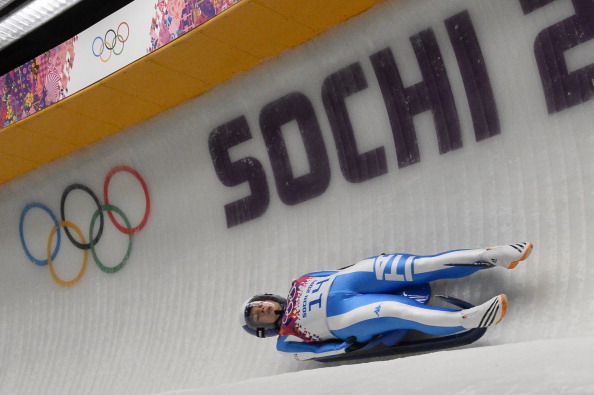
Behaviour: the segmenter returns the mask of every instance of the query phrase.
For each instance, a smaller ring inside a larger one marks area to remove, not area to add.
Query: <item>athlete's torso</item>
[[[290,335],[295,336],[307,342],[318,342],[337,338],[329,330],[327,323],[327,300],[331,285],[335,277],[333,272],[321,272],[306,275],[294,281],[290,290],[281,323],[280,332],[280,336]]]

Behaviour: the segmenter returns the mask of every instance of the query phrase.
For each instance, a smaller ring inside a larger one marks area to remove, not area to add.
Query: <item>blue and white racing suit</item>
[[[376,335],[397,330],[407,331],[411,329],[434,335],[446,335],[465,330],[461,325],[461,315],[458,310],[426,305],[406,296],[390,294],[411,285],[426,284],[434,280],[467,277],[484,266],[449,266],[453,263],[472,264],[478,262],[483,249],[469,250],[455,250],[431,256],[422,256],[406,254],[385,254],[369,258],[342,270],[310,273],[295,280],[292,285],[281,321],[277,349],[282,352],[289,353],[299,360],[324,357],[344,353],[349,344],[345,340],[354,335],[359,343],[366,343]]]

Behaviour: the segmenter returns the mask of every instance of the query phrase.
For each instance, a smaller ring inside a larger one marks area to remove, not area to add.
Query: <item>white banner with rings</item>
[[[79,34],[74,46],[75,61],[71,70],[69,91],[70,95],[95,83],[146,55],[151,43],[150,31],[151,27],[151,20],[154,16],[156,0],[152,0],[152,6],[147,6],[146,1],[135,1],[86,30]]]

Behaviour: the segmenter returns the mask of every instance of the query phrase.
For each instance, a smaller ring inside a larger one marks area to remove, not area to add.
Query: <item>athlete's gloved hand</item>
[[[349,336],[345,341],[345,342],[350,345],[346,347],[345,352],[347,353],[355,351],[360,349],[364,347],[366,344],[357,342],[357,340],[355,336]]]
[[[357,337],[353,336],[348,337],[345,341],[345,342],[350,345],[346,347],[345,352],[346,353],[347,353],[359,350],[363,348],[377,339],[382,335],[375,335],[369,342],[365,343],[363,343],[357,342]]]

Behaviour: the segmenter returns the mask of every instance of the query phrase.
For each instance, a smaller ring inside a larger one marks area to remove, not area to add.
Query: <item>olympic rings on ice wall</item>
[[[92,41],[92,51],[94,56],[100,58],[102,62],[108,62],[113,54],[120,55],[124,49],[124,43],[128,40],[130,33],[130,28],[127,22],[121,22],[116,31],[109,29],[102,39],[99,35]],[[103,54],[105,50],[106,55]]]
[[[37,202],[27,204],[21,212],[19,224],[20,239],[25,253],[32,262],[39,266],[48,266],[51,276],[58,285],[69,287],[77,283],[82,277],[86,270],[89,250],[91,251],[95,264],[105,273],[116,273],[124,267],[131,253],[134,234],[142,230],[146,225],[150,212],[150,195],[145,181],[137,171],[127,166],[116,166],[110,170],[104,181],[103,196],[104,204],[102,205],[99,199],[92,190],[83,184],[75,183],[65,188],[62,194],[60,206],[60,221],[47,205]],[[142,219],[138,225],[133,226],[123,211],[109,202],[109,187],[112,177],[119,172],[129,173],[137,179],[141,185],[145,196],[145,211]],[[47,244],[47,255],[42,259],[33,256],[26,244],[24,232],[24,222],[26,216],[31,209],[41,209],[51,217],[53,225],[49,233]],[[110,220],[119,232],[128,235],[128,246],[124,258],[115,266],[107,266],[102,263],[96,251],[95,247],[99,242],[103,233],[104,221],[103,211],[107,213]],[[90,222],[88,242],[79,226],[65,219],[65,203],[69,193],[75,190],[80,190],[90,195],[97,207]],[[83,260],[80,271],[72,280],[65,280],[59,277],[54,269],[54,261],[58,255],[62,240],[61,229],[62,227],[69,241],[77,248],[83,251]],[[99,227],[95,235],[95,224],[99,219]],[[78,235],[78,239],[72,236],[71,230]],[[53,252],[52,245],[55,237],[56,241]],[[118,215],[121,220],[115,218],[114,213]]]

